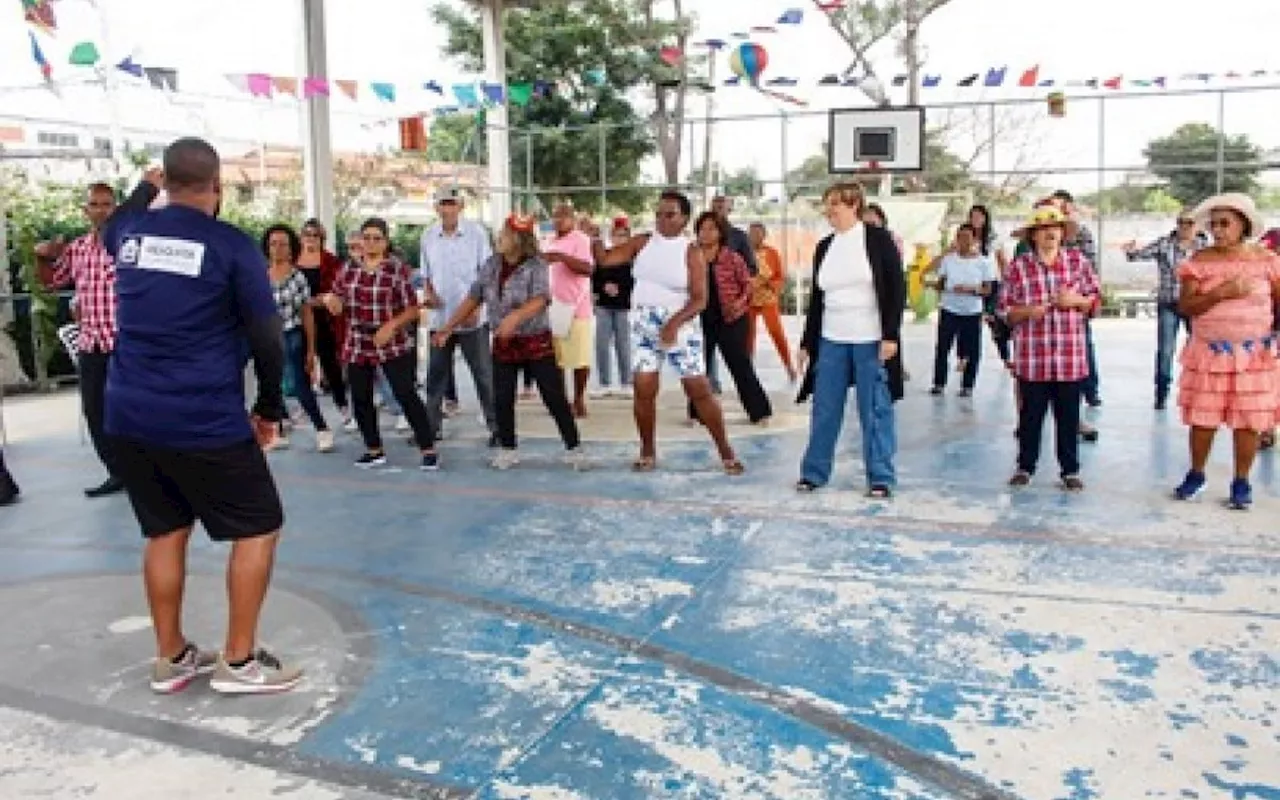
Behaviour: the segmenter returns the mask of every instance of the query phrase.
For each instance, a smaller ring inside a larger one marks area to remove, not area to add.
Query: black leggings
[[[411,352],[377,365],[369,364],[350,364],[348,370],[355,418],[365,444],[370,451],[382,450],[377,408],[374,402],[374,388],[379,367],[383,370],[395,398],[400,405],[413,433],[418,446],[424,450],[434,448],[437,438],[437,433],[432,424],[422,399],[415,386],[416,354]]]
[[[339,356],[337,339],[332,328],[332,319],[328,312],[318,308],[315,311],[316,341],[316,353],[324,378],[328,385],[335,404],[340,409],[346,409],[348,405],[348,385]]]
[[[513,449],[517,447],[515,406],[518,374],[523,371],[526,382],[536,383],[545,406],[554,419],[566,449],[576,449],[580,443],[579,432],[567,398],[563,373],[558,367],[553,356],[535,361],[516,364],[493,361],[496,425],[500,446],[506,449]]]
[[[745,315],[732,323],[726,323],[721,320],[703,317],[704,353],[709,372],[716,350],[720,352],[735,384],[740,400],[751,422],[755,423],[772,416],[771,402],[760,381],[752,363],[748,347],[749,317]],[[694,405],[691,400],[688,405],[689,419],[698,420]]]

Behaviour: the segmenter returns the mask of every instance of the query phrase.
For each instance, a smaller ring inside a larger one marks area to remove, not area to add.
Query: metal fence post
[[[1099,126],[1097,192],[1100,199],[1098,211],[1095,245],[1097,249],[1097,263],[1093,265],[1100,281],[1102,280],[1102,250],[1104,246],[1105,214],[1101,200],[1104,196],[1106,169],[1106,98],[1100,95],[1098,99],[1099,105],[1098,112]]]
[[[1216,161],[1216,193],[1220,194],[1224,192],[1225,180],[1225,102],[1226,92],[1218,90],[1218,135]]]
[[[600,185],[600,199],[601,203],[600,214],[604,215],[607,209],[608,195],[607,170],[607,132],[606,123],[602,122],[598,124],[598,166]]]
[[[784,271],[794,275],[789,263],[791,254],[790,245],[791,241],[790,222],[790,193],[788,167],[788,114],[784,108],[780,113],[780,144],[781,178],[780,198],[781,210],[780,220],[781,230],[781,241]],[[800,280],[796,277],[795,284],[796,312],[800,313],[803,309],[803,288]]]
[[[525,186],[526,190],[525,207],[526,214],[533,214],[536,205],[534,193],[533,170],[533,152],[532,143],[533,131],[528,131],[525,136]]]

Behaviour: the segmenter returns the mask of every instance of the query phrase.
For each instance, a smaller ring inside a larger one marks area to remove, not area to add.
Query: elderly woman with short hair
[[[870,498],[891,498],[896,484],[896,424],[893,404],[903,396],[903,369],[899,349],[905,290],[901,253],[886,228],[864,223],[865,197],[860,184],[839,182],[828,189],[823,197],[827,220],[835,231],[819,242],[814,257],[811,298],[800,348],[800,364],[808,368],[798,401],[812,393],[814,401],[809,440],[796,490],[809,493],[829,483],[850,385],[855,386],[862,437],[862,452]]]
[[[566,461],[576,468],[584,466],[579,433],[565,388],[563,374],[557,363],[548,308],[552,300],[549,265],[540,251],[534,219],[512,214],[499,233],[495,252],[481,267],[468,296],[453,315],[435,334],[436,345],[441,347],[451,334],[482,306],[486,308],[494,338],[492,347],[497,435],[501,449],[492,462],[494,469],[507,469],[518,464],[516,430],[516,392],[520,371],[534,379],[547,409],[555,421],[567,452]]]

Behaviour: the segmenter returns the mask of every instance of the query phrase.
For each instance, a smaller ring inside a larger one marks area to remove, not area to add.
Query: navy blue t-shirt
[[[194,209],[170,205],[160,210],[118,214],[110,220],[103,234],[104,245],[115,261],[118,302],[118,336],[106,386],[105,429],[109,434],[180,450],[215,449],[253,439],[245,397],[245,370],[249,360],[248,326],[251,321],[278,313],[270,287],[265,260],[255,243],[239,229]]]

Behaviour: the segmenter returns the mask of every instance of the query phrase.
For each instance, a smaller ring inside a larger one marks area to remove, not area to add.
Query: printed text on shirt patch
[[[204,258],[205,244],[177,238],[150,236],[142,236],[136,263],[136,268],[172,274],[192,278],[199,277]]]

